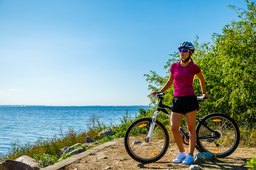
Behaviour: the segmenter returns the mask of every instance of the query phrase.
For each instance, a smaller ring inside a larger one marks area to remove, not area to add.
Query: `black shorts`
[[[199,105],[197,99],[195,95],[191,95],[193,96],[189,96],[175,97],[173,99],[173,104],[172,111],[178,113],[184,114],[184,115],[189,112],[194,111],[199,109]]]

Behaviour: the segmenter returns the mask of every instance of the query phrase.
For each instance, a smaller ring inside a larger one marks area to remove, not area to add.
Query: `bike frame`
[[[157,110],[156,110],[151,118],[151,122],[150,124],[149,131],[146,138],[146,142],[149,142],[152,136],[155,126],[158,114],[161,112],[163,112],[169,119],[171,115],[166,109],[168,108],[169,109],[173,109],[169,106],[165,105],[162,103],[163,98],[161,95],[159,98],[160,100],[157,107]],[[187,132],[185,131],[184,131],[180,126],[179,131],[183,136],[187,140],[189,140],[189,136]],[[204,126],[210,131],[215,132],[215,131],[211,129],[206,125],[203,123]],[[200,149],[200,148],[197,144],[196,142],[196,147],[199,151]],[[204,99],[200,97],[199,98],[198,96],[198,100],[201,101]],[[202,121],[201,120],[200,118],[198,123]],[[209,139],[209,138],[210,137],[206,138]],[[211,137],[214,138],[216,137]]]

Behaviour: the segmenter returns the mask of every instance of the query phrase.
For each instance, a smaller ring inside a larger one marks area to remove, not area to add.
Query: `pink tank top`
[[[174,96],[177,97],[194,95],[194,90],[192,84],[193,83],[194,75],[200,72],[201,71],[199,66],[198,66],[192,62],[190,62],[188,66],[184,66],[186,67],[180,65],[180,62],[176,62],[171,65],[170,70],[171,74],[173,74],[174,78]]]

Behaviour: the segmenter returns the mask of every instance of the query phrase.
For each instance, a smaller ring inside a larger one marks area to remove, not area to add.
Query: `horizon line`
[[[130,106],[128,107],[135,106],[148,106],[151,104],[144,105],[146,104],[142,104],[126,105],[32,105],[28,104],[30,105],[18,104],[0,104],[0,107],[6,107],[10,106],[15,107],[32,107],[36,106],[41,107],[125,107]]]

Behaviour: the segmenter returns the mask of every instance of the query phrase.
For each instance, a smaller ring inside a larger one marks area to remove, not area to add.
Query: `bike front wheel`
[[[196,128],[197,136],[197,144],[199,148],[200,149],[206,152],[210,152],[215,154],[217,158],[218,157],[222,158],[227,156],[231,154],[235,151],[238,146],[240,138],[240,134],[239,129],[237,125],[234,120],[227,115],[226,114],[218,113],[214,113],[204,117],[204,118],[200,120]]]
[[[168,132],[165,127],[161,122],[157,121],[156,122],[152,135],[150,140],[147,139],[147,134],[148,136],[150,126],[152,122],[152,118],[142,118],[132,123],[129,127],[125,135],[124,141],[126,150],[129,155],[135,160],[142,163],[149,163],[154,162],[162,158],[166,152],[168,148],[169,144],[169,137]]]

